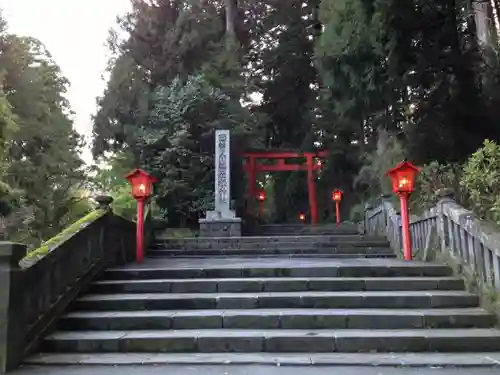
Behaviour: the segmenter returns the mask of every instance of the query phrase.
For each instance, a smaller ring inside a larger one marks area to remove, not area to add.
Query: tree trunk
[[[490,0],[478,0],[472,2],[473,11],[476,28],[477,38],[481,45],[487,47],[492,47],[494,40],[494,34],[495,30],[494,19],[490,16],[492,16],[492,9]]]
[[[237,0],[224,0],[226,17],[226,35],[229,40],[233,41],[237,41],[236,26],[236,22],[238,6]]]

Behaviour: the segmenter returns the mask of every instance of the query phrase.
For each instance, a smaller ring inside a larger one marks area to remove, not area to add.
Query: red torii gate
[[[256,198],[256,191],[255,187],[256,177],[256,173],[261,172],[286,171],[307,171],[307,177],[308,191],[311,219],[311,224],[317,224],[318,220],[317,201],[315,183],[313,171],[320,170],[322,166],[321,158],[327,157],[327,150],[321,150],[323,151],[309,152],[266,151],[259,151],[245,152],[243,155],[246,160],[243,165],[244,170],[248,173],[250,203]],[[306,158],[305,163],[295,164],[289,164],[284,160],[292,158]],[[277,159],[277,164],[262,164],[258,163],[258,159]]]

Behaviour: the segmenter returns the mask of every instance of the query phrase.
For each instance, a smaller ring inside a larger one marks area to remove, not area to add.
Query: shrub
[[[494,221],[500,225],[500,145],[490,140],[485,140],[482,148],[473,153],[466,163],[460,183],[467,190],[472,205],[477,214],[486,219]]]
[[[392,193],[391,183],[390,178],[386,176],[386,172],[405,159],[405,153],[402,145],[395,135],[381,129],[379,131],[376,150],[366,156],[364,164],[354,182],[354,187],[359,187],[363,186],[367,187],[370,193],[371,197],[378,196],[381,194],[388,194]]]
[[[425,165],[417,176],[415,193],[412,194],[411,207],[415,213],[419,213],[428,209],[436,204],[439,198],[436,195],[436,191],[443,188],[449,188],[453,189],[455,196],[460,203],[465,203],[465,199],[466,194],[464,190],[460,185],[460,180],[462,173],[462,166],[458,164],[440,164],[435,161]]]

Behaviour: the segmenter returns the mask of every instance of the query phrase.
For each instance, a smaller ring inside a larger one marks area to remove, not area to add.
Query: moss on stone
[[[80,231],[96,220],[105,215],[108,211],[103,209],[98,209],[91,212],[66,228],[61,232],[43,243],[40,247],[31,251],[20,261],[19,265],[23,268],[28,268],[42,258]]]

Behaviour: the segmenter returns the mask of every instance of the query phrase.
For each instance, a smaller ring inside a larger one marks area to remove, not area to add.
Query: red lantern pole
[[[408,207],[409,193],[403,192],[399,193],[401,209],[402,232],[403,252],[405,260],[412,260],[412,248],[410,235],[409,220],[409,212]]]
[[[393,191],[400,197],[401,219],[402,240],[404,260],[412,260],[412,248],[410,232],[408,201],[411,194],[414,190],[416,176],[420,169],[411,163],[404,161],[386,173],[392,178],[392,183]]]
[[[126,176],[131,185],[133,197],[137,200],[137,213],[136,236],[136,260],[138,263],[142,263],[144,256],[144,227],[145,205],[146,200],[152,195],[153,189],[153,183],[157,182],[157,179],[141,169],[136,169]]]
[[[334,200],[336,205],[336,221],[337,225],[340,224],[341,220],[340,211],[340,203],[342,199],[343,192],[341,190],[337,189],[332,192],[332,200]]]
[[[338,201],[336,201],[336,223],[337,225],[340,224],[340,202]]]
[[[266,194],[264,190],[261,190],[259,193],[257,198],[259,206],[259,219],[261,220],[263,216],[263,204],[266,198]]]
[[[136,238],[136,259],[138,263],[142,263],[144,256],[144,223],[145,203],[145,199],[137,199],[137,215]]]

